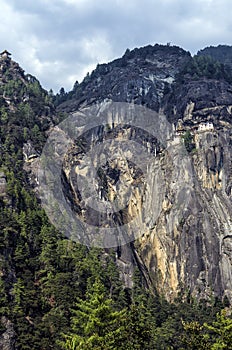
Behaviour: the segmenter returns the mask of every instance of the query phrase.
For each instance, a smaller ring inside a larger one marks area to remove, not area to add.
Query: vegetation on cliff
[[[29,142],[33,144],[36,154],[40,153],[50,128],[61,120],[62,116],[57,114],[53,103],[54,97],[43,89],[34,77],[25,75],[19,66],[12,61],[4,61],[0,75],[0,172],[4,175],[6,188],[0,195],[0,316],[10,320],[13,325],[15,345],[11,350],[70,349],[74,350],[95,349],[129,349],[161,350],[166,349],[232,349],[232,318],[221,310],[229,306],[227,298],[222,301],[214,297],[209,301],[194,299],[187,290],[184,301],[181,294],[171,305],[164,297],[146,289],[144,280],[139,270],[135,271],[133,289],[128,289],[123,286],[116,263],[115,250],[106,250],[86,247],[71,241],[61,235],[50,223],[31,187],[28,174],[24,169],[23,146]],[[4,339],[7,329],[3,321],[0,330],[0,347]],[[134,59],[135,53],[126,52],[125,59]],[[71,96],[80,94],[77,83]],[[209,74],[209,67],[204,62],[201,66]],[[185,141],[189,143],[191,152],[191,141],[188,134]],[[215,71],[215,80],[221,72],[219,68],[219,73]],[[168,47],[165,52],[170,52]]]

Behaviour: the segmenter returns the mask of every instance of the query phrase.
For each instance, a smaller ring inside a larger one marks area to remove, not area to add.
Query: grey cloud
[[[148,44],[171,42],[181,46],[190,51],[194,52],[206,45],[222,43],[230,44],[230,32],[232,22],[230,16],[230,0],[194,0],[190,1],[182,0],[131,0],[103,0],[99,1],[91,0],[38,0],[34,2],[27,0],[11,0],[8,23],[15,23],[15,27],[8,34],[7,39],[0,32],[0,39],[5,46],[9,44],[11,49],[24,68],[37,76],[46,88],[52,87],[55,91],[62,85],[69,90],[76,79],[81,80],[88,70],[99,62],[107,61],[122,55],[126,48],[131,48]],[[5,0],[0,0],[0,7],[3,2],[6,8]]]

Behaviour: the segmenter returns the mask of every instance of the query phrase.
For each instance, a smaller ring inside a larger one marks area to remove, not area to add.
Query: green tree
[[[152,350],[154,349],[153,336],[153,330],[155,329],[155,325],[152,320],[149,314],[149,310],[146,307],[142,301],[141,304],[136,305],[135,303],[132,303],[127,314],[126,320],[123,331],[124,332],[123,336],[124,340],[123,342],[123,346],[118,349],[122,350],[137,350],[141,349]]]
[[[211,332],[213,332],[214,343],[211,348],[213,350],[219,350],[223,349],[230,350],[232,349],[232,319],[228,317],[226,317],[226,311],[222,309],[221,313],[217,313],[216,319],[217,320],[212,323],[212,325],[208,325],[207,323],[204,324],[205,328],[209,330]]]
[[[60,343],[65,349],[74,350],[87,350],[92,349],[101,350],[120,349],[120,341],[122,342],[121,336],[123,329],[123,321],[125,318],[125,310],[119,311],[115,311],[112,305],[112,299],[108,298],[103,284],[98,278],[93,286],[89,288],[86,294],[86,300],[78,299],[76,304],[76,308],[72,310],[73,314],[71,321],[71,332],[62,336],[65,340]]]
[[[190,131],[188,130],[187,130],[182,137],[183,139],[184,145],[188,153],[190,153],[194,150],[195,146],[193,139],[193,137]]]
[[[198,350],[210,350],[211,348],[211,344],[209,340],[209,336],[205,331],[204,326],[199,323],[198,321],[186,322],[182,321],[182,323],[184,330],[183,334],[181,336],[181,342],[184,346],[184,347],[180,349]]]

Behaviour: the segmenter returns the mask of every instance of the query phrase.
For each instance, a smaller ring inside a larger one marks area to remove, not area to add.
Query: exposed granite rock
[[[178,82],[173,84],[171,92],[163,99],[163,106],[166,114],[170,120],[175,122],[178,118],[182,117],[184,122],[189,124],[190,126],[194,126],[194,123],[206,122],[208,120],[214,122],[219,129],[221,121],[232,123],[231,113],[232,103],[232,86],[228,82],[206,79],[201,79],[195,80],[186,80],[180,83]]]
[[[211,295],[222,296],[226,295],[232,300],[231,261],[231,237],[230,233],[232,228],[231,191],[231,153],[229,154],[228,144],[231,137],[231,129],[222,133],[217,131],[200,133],[196,132],[194,136],[197,140],[195,153],[189,157],[189,168],[184,167],[189,176],[188,183],[188,193],[184,198],[186,202],[182,213],[174,205],[164,207],[154,227],[140,242],[140,253],[157,289],[171,300],[180,292],[189,290],[197,297],[207,298]],[[166,180],[165,189],[166,197],[170,198],[172,193],[171,184]],[[179,215],[183,215],[179,222],[177,219]],[[166,171],[170,167],[166,163]],[[158,188],[153,193],[159,193]],[[171,203],[176,201],[168,199]]]
[[[191,58],[190,54],[179,48],[158,45],[126,52],[122,58],[106,65],[99,65],[95,71],[83,81],[71,95],[71,99],[60,105],[57,109],[67,112],[75,112],[81,107],[108,100],[131,102],[144,105],[154,110],[163,112],[172,124],[174,136],[166,150],[159,149],[154,158],[150,160],[148,167],[148,179],[144,190],[142,180],[138,186],[139,175],[133,179],[130,172],[113,172],[111,166],[103,170],[102,181],[99,185],[99,194],[107,200],[111,200],[115,197],[114,182],[116,177],[124,176],[131,185],[134,181],[133,196],[127,211],[121,218],[122,222],[129,223],[129,216],[141,212],[137,222],[141,235],[134,245],[119,247],[117,252],[118,262],[125,285],[132,286],[131,277],[133,265],[137,265],[144,276],[150,290],[156,289],[171,301],[180,294],[191,293],[198,298],[209,298],[213,296],[222,298],[226,295],[232,302],[232,267],[231,263],[232,225],[232,114],[232,86],[228,81],[203,78],[192,79],[190,74],[181,78],[178,74]],[[80,154],[74,148],[69,154],[64,165],[64,183],[75,192],[75,183],[70,164],[78,160],[81,162]],[[187,155],[181,159],[179,166],[175,167],[184,140],[192,143],[190,147],[186,147]],[[80,198],[76,195],[75,204],[81,213]],[[91,177],[87,169],[83,169],[83,176]],[[121,189],[121,195],[127,196],[127,189]],[[131,169],[128,161],[127,168]],[[189,135],[189,139],[184,135]],[[85,217],[85,212],[81,214]]]
[[[2,171],[0,171],[0,200],[2,200],[9,206],[11,205],[11,201],[10,197],[7,192],[7,181],[5,173]]]
[[[117,172],[114,164],[108,163],[108,167],[102,168],[98,190],[101,198],[111,201],[115,199],[116,193],[122,199],[127,198],[128,203],[127,210],[122,213],[117,222],[127,224],[129,231],[134,232],[134,228],[130,221],[132,217],[138,216],[136,223],[138,231],[142,233],[134,246],[119,247],[117,254],[118,262],[122,278],[126,286],[131,287],[132,283],[131,279],[133,270],[133,265],[137,264],[142,272],[149,288],[154,288],[166,296],[169,300],[173,300],[179,293],[189,291],[198,298],[207,298],[212,296],[232,298],[231,259],[231,234],[232,223],[231,196],[231,156],[230,145],[232,134],[232,129],[230,125],[218,128],[212,124],[204,124],[203,119],[201,123],[194,123],[194,128],[183,122],[181,135],[176,131],[174,139],[170,140],[169,148],[165,150],[157,148],[156,157],[149,158],[147,183],[144,190],[143,179],[128,162]],[[82,200],[77,188],[76,180],[77,164],[81,172],[79,175],[90,178],[94,175],[82,164],[82,152],[78,145],[71,148],[66,157],[64,163],[63,183],[66,183],[64,190],[75,211],[84,220],[103,224],[104,220],[86,211],[82,205]],[[192,134],[194,149],[188,154],[180,158],[180,147],[183,147],[183,134],[188,131]],[[122,187],[115,192],[115,184],[120,178],[124,179],[132,190],[128,198],[128,187]],[[113,155],[117,153],[113,141],[109,147]],[[100,129],[97,133],[103,140],[106,136]],[[106,228],[109,222],[105,221]],[[181,164],[175,166],[180,160]],[[90,241],[94,238],[89,236]],[[126,159],[126,149],[124,155]]]
[[[7,192],[7,184],[5,174],[2,172],[0,172],[0,197],[2,197],[6,196]]]
[[[178,47],[174,46],[157,45],[153,46],[150,45],[144,48],[136,49],[131,51],[127,50],[123,57],[108,64],[104,64],[98,65],[91,75],[86,77],[82,83],[78,85],[77,89],[70,95],[71,99],[58,106],[58,110],[68,112],[75,111],[79,108],[96,102],[100,102],[106,99],[110,99],[116,102],[134,102],[146,106],[155,110],[159,110],[160,105],[163,95],[169,92],[170,84],[174,81],[175,75],[188,61],[191,57],[189,53]]]
[[[16,334],[14,330],[13,325],[6,317],[2,317],[1,320],[2,325],[5,327],[5,331],[0,335],[0,349],[3,350],[15,350],[15,346]]]
[[[39,155],[39,154],[34,148],[31,142],[29,140],[28,142],[24,144],[23,149],[23,153],[25,162],[30,162],[37,158]]]

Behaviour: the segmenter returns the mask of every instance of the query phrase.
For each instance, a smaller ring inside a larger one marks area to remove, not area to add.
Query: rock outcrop
[[[118,258],[120,267],[120,261],[128,261],[128,268],[131,272],[131,264],[138,265],[150,289],[157,290],[170,300],[174,300],[180,293],[184,295],[190,293],[199,299],[214,297],[222,298],[226,296],[232,301],[232,155],[232,84],[224,78],[212,79],[202,76],[193,79],[190,74],[182,73],[191,60],[191,55],[178,47],[162,46],[158,45],[126,52],[122,58],[108,64],[98,66],[94,72],[84,80],[70,96],[68,100],[59,106],[58,110],[75,113],[79,108],[96,103],[105,103],[110,100],[117,101],[132,102],[143,105],[159,113],[164,113],[172,126],[173,136],[167,149],[159,150],[149,164],[149,176],[145,191],[137,185],[130,210],[131,213],[141,210],[141,202],[144,209],[138,224],[142,234],[134,244],[118,249],[122,252]],[[104,190],[101,194],[111,200],[115,197],[113,182],[117,173],[112,176],[112,166],[108,165],[108,170],[104,168]],[[186,155],[182,159],[182,164],[176,169],[173,161],[184,144]],[[65,180],[74,190],[72,172],[66,163]],[[127,179],[128,183],[132,183],[131,174],[122,172]],[[69,161],[74,158],[70,152]],[[128,222],[128,216],[122,219]],[[159,211],[159,216],[153,215]],[[127,287],[132,283],[127,281]],[[131,168],[129,162],[126,167]],[[84,175],[89,176],[88,172]]]
[[[69,100],[58,106],[58,111],[73,112],[80,108],[90,104],[102,102],[107,99],[117,102],[134,102],[140,105],[146,106],[158,112],[163,96],[169,92],[169,87],[173,82],[178,71],[182,69],[191,58],[189,53],[178,47],[161,46],[163,45],[158,45],[132,50],[127,50],[122,58],[115,60],[111,63],[98,65],[91,75],[86,77],[68,96]]]
[[[5,317],[2,317],[1,319],[1,323],[5,330],[1,335],[0,338],[0,349],[3,350],[15,350],[16,332],[15,334],[14,328],[12,322]]]

